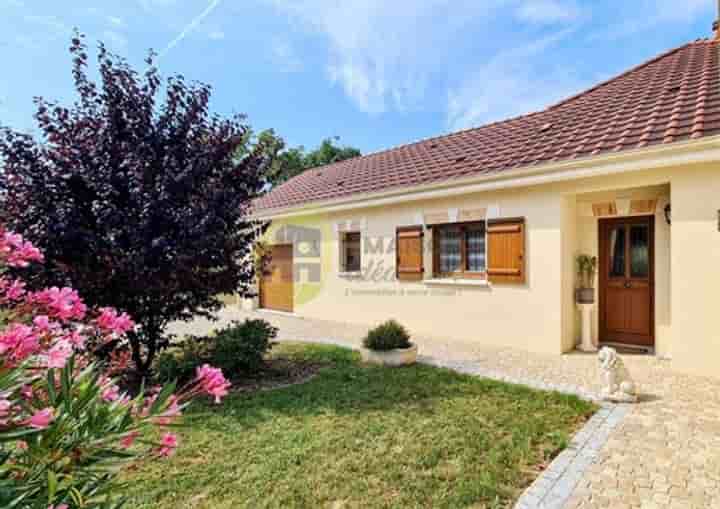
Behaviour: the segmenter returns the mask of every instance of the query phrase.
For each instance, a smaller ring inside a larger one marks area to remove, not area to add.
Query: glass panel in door
[[[624,225],[620,226],[612,227],[610,231],[609,245],[610,243],[609,277],[614,278],[621,278],[625,277],[626,257],[626,230]]]
[[[632,278],[647,278],[650,272],[649,257],[649,229],[648,225],[633,225],[630,229],[630,272]]]

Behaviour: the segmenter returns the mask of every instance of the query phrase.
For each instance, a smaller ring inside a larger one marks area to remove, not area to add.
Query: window
[[[341,272],[361,272],[361,234],[358,232],[348,232],[342,234],[341,241]]]
[[[486,230],[484,222],[436,226],[434,230],[435,270],[435,277],[453,277],[484,278],[486,273]]]
[[[525,280],[525,225],[524,218],[495,219],[485,222],[473,222],[433,226],[433,275],[437,278],[486,279],[494,283],[505,284],[523,284]],[[642,254],[638,248],[638,266],[642,266]]]

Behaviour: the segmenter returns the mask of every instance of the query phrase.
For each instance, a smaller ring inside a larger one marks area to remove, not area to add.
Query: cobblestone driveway
[[[590,466],[583,472],[564,506],[568,508],[675,508],[720,509],[720,381],[683,375],[670,371],[668,362],[649,356],[625,356],[624,360],[642,395],[640,403],[632,407],[609,437]],[[421,337],[413,339],[419,344],[421,355],[434,361],[457,368],[466,368],[482,375],[588,395],[597,394],[601,388],[596,356],[577,353],[561,356],[547,356],[506,349],[496,349],[463,342]],[[200,334],[230,320],[261,317],[280,327],[280,340],[305,340],[357,346],[367,327],[308,319],[266,312],[247,313],[228,308],[220,314],[221,322],[213,323],[202,320],[175,326],[175,332]]]

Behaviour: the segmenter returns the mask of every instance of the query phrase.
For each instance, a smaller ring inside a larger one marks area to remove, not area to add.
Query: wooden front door
[[[644,216],[601,220],[599,224],[600,236],[599,240],[600,256],[599,264],[600,324],[600,341],[643,346],[654,346],[654,216]]]
[[[293,249],[292,245],[276,245],[271,248],[269,254],[269,261],[263,274],[260,279],[260,307],[262,308],[289,312],[293,312]]]

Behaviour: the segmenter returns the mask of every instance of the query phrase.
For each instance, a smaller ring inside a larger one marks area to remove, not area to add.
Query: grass
[[[310,382],[286,388],[228,397],[221,406],[198,404],[187,413],[188,428],[181,430],[181,448],[171,460],[154,461],[129,475],[134,495],[127,506],[137,508],[334,508],[449,507],[497,508],[509,506],[537,474],[538,468],[565,447],[572,433],[596,410],[594,406],[577,398],[472,377],[424,365],[395,369],[363,366],[353,351],[331,346],[282,343],[273,355],[328,364]]]

